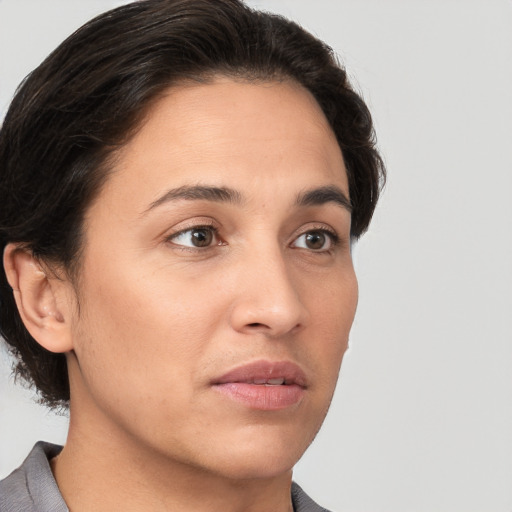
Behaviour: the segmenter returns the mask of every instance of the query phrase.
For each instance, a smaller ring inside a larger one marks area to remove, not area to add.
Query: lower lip
[[[231,399],[254,409],[270,411],[281,410],[299,403],[302,399],[305,391],[303,387],[295,384],[289,385],[260,385],[237,382],[214,385],[214,388]]]

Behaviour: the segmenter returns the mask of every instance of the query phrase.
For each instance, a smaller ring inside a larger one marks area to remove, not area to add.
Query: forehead
[[[254,190],[259,187],[288,187],[292,180],[297,187],[310,187],[312,180],[323,181],[317,185],[336,183],[348,196],[348,185],[342,154],[333,132],[319,105],[310,93],[298,84],[290,81],[257,83],[219,78],[210,83],[188,83],[170,88],[152,106],[134,137],[118,152],[112,175],[101,194],[123,195],[134,200],[140,196],[142,211],[160,195],[162,187],[203,183],[243,190]]]

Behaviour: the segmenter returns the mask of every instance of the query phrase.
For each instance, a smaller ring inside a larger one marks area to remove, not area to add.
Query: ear
[[[5,247],[3,258],[4,267],[8,281],[13,290],[14,296],[20,316],[26,328],[33,338],[43,347],[51,352],[62,353],[72,350],[71,321],[70,284],[68,280],[62,280],[46,272],[39,261],[28,251],[15,244],[10,243]]]

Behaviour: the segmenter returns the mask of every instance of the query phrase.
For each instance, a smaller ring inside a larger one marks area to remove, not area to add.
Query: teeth
[[[267,384],[272,385],[280,385],[284,384],[285,380],[284,378],[276,378],[274,379],[269,379],[267,382]]]
[[[273,379],[254,379],[252,383],[258,385],[282,385],[286,382],[284,378],[275,378]]]

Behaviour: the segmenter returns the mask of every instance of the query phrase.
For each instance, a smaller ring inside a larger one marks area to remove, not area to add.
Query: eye
[[[217,238],[217,230],[211,226],[198,226],[187,229],[173,235],[169,239],[173,244],[186,247],[195,248],[199,248],[208,247],[212,245],[221,245]]]
[[[335,234],[325,230],[313,230],[302,234],[291,244],[295,247],[316,251],[327,251],[331,249],[337,241],[337,238]]]

